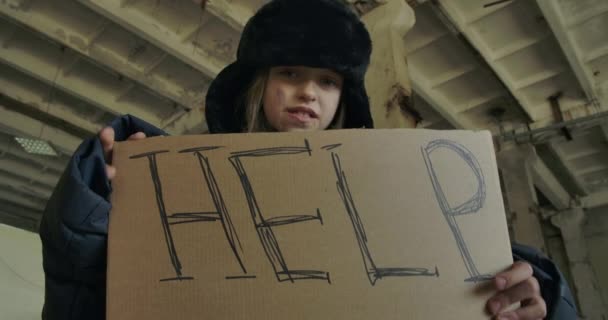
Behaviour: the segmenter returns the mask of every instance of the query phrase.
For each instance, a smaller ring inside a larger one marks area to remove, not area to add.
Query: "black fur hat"
[[[353,12],[339,0],[273,0],[261,8],[245,25],[238,48],[236,61],[222,70],[210,85],[206,98],[206,118],[210,133],[240,133],[245,126],[244,106],[237,105],[237,99],[249,85],[260,69],[284,65],[302,65],[312,67],[331,69],[341,74],[344,78],[341,101],[347,106],[344,128],[373,127],[368,98],[364,85],[364,76],[368,66],[371,53],[371,42],[369,34],[363,24]]]

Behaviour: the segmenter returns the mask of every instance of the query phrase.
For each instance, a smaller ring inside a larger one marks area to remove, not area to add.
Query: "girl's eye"
[[[284,69],[280,71],[279,74],[289,78],[295,78],[297,75],[295,71],[287,69]]]
[[[326,77],[321,79],[321,83],[326,86],[338,87],[338,82],[332,78],[328,77]]]

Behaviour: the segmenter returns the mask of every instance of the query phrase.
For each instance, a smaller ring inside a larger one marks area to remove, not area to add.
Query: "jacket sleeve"
[[[518,244],[512,244],[513,257],[515,261],[525,261],[531,264],[533,268],[533,274],[540,284],[541,294],[547,305],[547,320],[564,320],[577,319],[577,311],[573,296],[565,279],[555,264],[536,249]]]
[[[98,137],[93,137],[83,141],[71,158],[44,211],[39,231],[43,250],[43,266],[45,274],[45,300],[41,319],[55,320],[82,319],[105,319],[106,260],[108,216],[111,206],[108,200],[112,188],[105,174],[105,163],[102,146]],[[132,134],[142,130],[148,136],[166,135],[163,131],[137,118],[127,115],[116,118],[111,124],[115,131],[115,141],[125,140]]]

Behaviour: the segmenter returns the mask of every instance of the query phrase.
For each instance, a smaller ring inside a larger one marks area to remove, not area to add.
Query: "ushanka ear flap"
[[[253,79],[255,75],[255,69],[235,62],[222,70],[210,85],[206,95],[205,114],[209,132],[214,133],[234,133],[241,132],[244,126],[245,109],[241,102],[242,94]]]
[[[348,110],[345,114],[344,128],[373,128],[374,126],[370,111],[369,100],[365,90],[363,82],[357,83],[345,83],[343,90],[342,101]]]

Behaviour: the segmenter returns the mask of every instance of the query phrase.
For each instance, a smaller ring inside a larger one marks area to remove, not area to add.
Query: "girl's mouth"
[[[308,122],[313,119],[317,119],[318,115],[311,108],[305,107],[293,107],[291,108],[287,108],[287,111],[290,117],[301,122]]]

